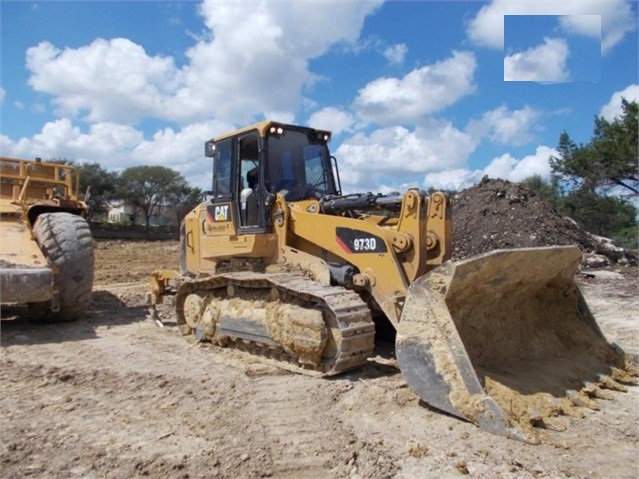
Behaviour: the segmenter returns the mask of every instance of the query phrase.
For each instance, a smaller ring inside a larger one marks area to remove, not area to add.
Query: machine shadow
[[[141,300],[139,305],[128,305],[114,294],[108,291],[96,290],[93,294],[92,301],[82,317],[75,321],[50,323],[31,320],[27,306],[3,306],[0,316],[0,346],[5,347],[16,345],[56,343],[94,339],[98,337],[97,328],[122,325],[147,320],[148,307]]]

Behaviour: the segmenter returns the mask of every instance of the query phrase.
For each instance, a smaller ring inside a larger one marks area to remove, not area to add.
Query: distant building
[[[108,223],[115,223],[128,222],[135,223],[135,208],[130,204],[124,201],[120,200],[115,200],[109,204],[108,215]]]
[[[108,223],[118,223],[129,222],[133,224],[145,225],[145,219],[144,214],[128,202],[121,200],[115,200],[109,203],[108,218]],[[152,213],[149,223],[152,226],[176,226],[176,221],[175,216],[169,204],[158,205]]]

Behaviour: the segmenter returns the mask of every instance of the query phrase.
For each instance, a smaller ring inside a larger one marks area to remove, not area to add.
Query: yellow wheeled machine
[[[77,171],[73,166],[43,162],[38,159],[32,161],[0,157],[0,299],[3,305],[27,304],[31,318],[49,321],[65,321],[78,319],[91,301],[94,270],[93,240],[89,226],[83,216],[87,208],[85,203],[78,198],[78,182]]]

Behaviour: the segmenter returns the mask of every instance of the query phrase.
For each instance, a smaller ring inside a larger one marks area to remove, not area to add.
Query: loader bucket
[[[623,351],[607,342],[573,280],[582,256],[578,248],[570,246],[500,250],[458,262],[449,262],[418,279],[410,286],[397,330],[396,347],[397,360],[407,383],[426,404],[472,422],[492,433],[534,443],[539,441],[531,427],[551,424],[549,417],[568,413],[570,399],[588,382],[595,383],[614,368],[624,368]]]

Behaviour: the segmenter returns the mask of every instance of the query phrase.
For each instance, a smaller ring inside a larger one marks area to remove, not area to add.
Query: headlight
[[[283,127],[273,125],[275,126],[271,126],[269,130],[269,133],[276,136],[281,136],[284,132],[284,131]]]

